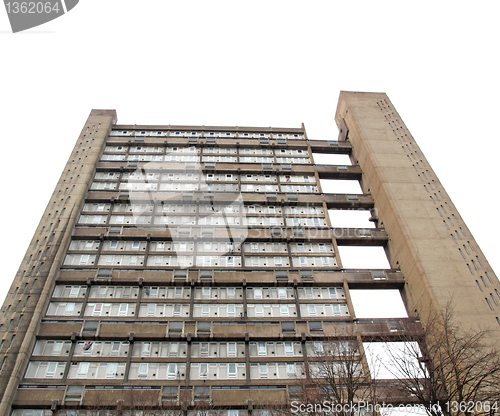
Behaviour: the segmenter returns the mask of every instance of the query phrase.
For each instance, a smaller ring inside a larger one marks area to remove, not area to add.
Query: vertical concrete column
[[[43,287],[38,295],[38,301],[33,311],[29,313],[24,312],[23,323],[24,340],[17,350],[10,353],[9,362],[9,371],[5,371],[0,380],[0,391],[5,389],[0,404],[0,415],[10,415],[11,406],[15,398],[16,390],[25,373],[41,320],[50,298],[59,269],[63,262],[73,229],[77,222],[87,192],[94,176],[97,163],[100,159],[109,133],[117,118],[115,110],[92,110],[87,120],[61,176],[58,184],[50,200],[55,200],[56,196],[62,185],[71,178],[75,188],[70,197],[66,199],[64,214],[56,219],[60,222],[56,232],[58,235],[51,254],[45,262],[51,266],[44,271],[40,271],[37,277],[39,285]],[[38,234],[45,229],[45,219],[50,214],[54,216],[50,202],[35,233]],[[35,250],[30,245],[27,254],[34,254]],[[77,163],[75,164],[76,157],[84,154]],[[81,143],[87,141],[86,145],[82,147]]]

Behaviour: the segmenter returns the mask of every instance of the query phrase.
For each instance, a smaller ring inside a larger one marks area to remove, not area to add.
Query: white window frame
[[[209,365],[206,363],[200,363],[199,376],[200,379],[208,379],[209,377]],[[204,367],[205,371],[201,371]]]
[[[95,303],[94,306],[92,314],[92,316],[101,316],[103,310],[104,304],[102,303]]]
[[[128,316],[128,306],[130,306],[126,303],[122,303],[119,305],[119,309],[118,316]]]
[[[177,342],[171,342],[169,345],[169,356],[173,357],[177,357],[178,355],[179,347],[179,343]]]
[[[86,378],[88,373],[89,367],[89,363],[87,362],[80,362],[78,366],[77,376],[75,377],[80,378]]]
[[[147,378],[148,376],[148,363],[139,363],[137,377],[140,378]]]
[[[267,379],[268,377],[268,371],[267,364],[259,363],[259,378],[262,379]]]
[[[59,356],[61,354],[64,343],[63,341],[55,341],[53,347],[51,355],[55,356]]]
[[[76,304],[73,302],[68,302],[65,307],[64,314],[65,316],[69,316],[73,315],[75,310]]]
[[[57,370],[58,364],[57,362],[49,362],[47,366],[44,378],[54,378]]]
[[[117,363],[107,363],[106,370],[106,378],[116,378],[117,374]]]
[[[71,287],[69,295],[70,298],[78,297],[80,289],[80,286],[71,286]]]
[[[230,357],[236,357],[237,355],[237,346],[235,342],[231,342],[227,343],[227,356]]]
[[[267,356],[267,347],[265,342],[258,342],[257,344],[258,352],[258,356]]]
[[[228,378],[231,379],[236,379],[237,377],[237,370],[236,363],[229,363],[228,366]]]

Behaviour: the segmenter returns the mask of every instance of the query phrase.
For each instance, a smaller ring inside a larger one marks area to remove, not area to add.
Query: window
[[[254,299],[262,299],[262,288],[254,288]]]
[[[170,345],[170,349],[169,354],[170,356],[174,356],[176,357],[178,353],[179,343],[177,342],[172,342]]]
[[[113,342],[111,348],[111,355],[114,356],[119,355],[120,349],[120,342]]]
[[[71,286],[69,297],[74,298],[72,297],[77,297],[79,293],[80,287],[78,286]]]
[[[267,369],[267,364],[259,364],[259,377],[262,378],[268,378]]]
[[[140,363],[139,366],[138,373],[138,377],[141,378],[146,378],[148,374],[148,364],[146,363]]]
[[[259,342],[258,345],[258,355],[261,356],[266,356],[267,354],[266,344],[263,342]]]
[[[106,378],[115,378],[117,375],[117,364],[115,363],[108,363],[107,365],[106,374]]]
[[[65,308],[64,315],[73,315],[75,307],[75,303],[67,303]]]
[[[64,342],[58,341],[59,342],[55,342],[54,345],[52,352],[52,355],[56,355],[56,356],[60,355],[64,344]]]
[[[95,316],[101,316],[103,305],[102,303],[96,303],[94,306],[93,312],[92,315]]]
[[[209,287],[203,287],[202,290],[202,298],[205,299],[209,299],[210,297],[211,288]]]
[[[128,312],[128,304],[122,303],[119,307],[119,311],[118,316],[127,316]]]
[[[236,343],[232,342],[227,344],[228,357],[235,357],[236,355]]]
[[[209,344],[207,343],[201,343],[200,350],[200,354],[203,358],[203,356],[208,356],[209,354]]]
[[[80,363],[78,368],[77,377],[78,378],[85,378],[87,374],[89,367],[89,363]]]
[[[182,334],[182,332],[184,328],[184,323],[182,322],[170,322],[169,326],[168,327],[168,332],[174,334]]]
[[[200,363],[200,374],[199,372],[200,378],[207,378],[208,376],[208,364],[206,364],[202,363],[201,365]]]
[[[236,364],[234,363],[229,363],[228,368],[228,378],[235,378],[237,377],[236,368]]]

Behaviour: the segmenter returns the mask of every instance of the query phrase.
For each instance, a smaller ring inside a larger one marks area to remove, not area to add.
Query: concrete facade
[[[341,92],[336,117],[340,132],[339,141],[309,140],[304,128],[270,128],[118,125],[114,110],[93,110],[83,128],[1,310],[0,367],[1,415],[70,415],[74,410],[109,409],[114,415],[129,410],[169,408],[174,415],[193,416],[202,402],[229,416],[263,415],[274,406],[286,406],[300,385],[308,382],[314,357],[310,350],[318,343],[346,339],[345,333],[363,340],[389,339],[414,322],[453,301],[462,322],[470,326],[479,320],[498,333],[498,281],[440,183],[385,94]],[[400,289],[410,317],[406,319],[368,320],[356,318],[350,296],[350,288]],[[344,270],[337,247],[344,245],[385,247],[391,268],[383,270]],[[376,228],[346,229],[331,223],[328,209],[370,210]],[[356,195],[324,192],[320,179],[359,181],[364,192]],[[351,165],[314,165],[313,155],[317,153],[350,155]]]
[[[387,250],[392,267],[400,268],[405,278],[405,297],[409,314],[419,314],[425,325],[425,319],[450,305],[457,320],[466,328],[482,328],[491,330],[498,341],[500,310],[498,306],[500,286],[497,278],[453,203],[415,141],[387,96],[382,93],[341,92],[336,114],[337,124],[348,128],[348,140],[353,146],[352,156],[363,172],[362,186],[364,191],[372,195],[380,219],[380,223],[389,235]]]

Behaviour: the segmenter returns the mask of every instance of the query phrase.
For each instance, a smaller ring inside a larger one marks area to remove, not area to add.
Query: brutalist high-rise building
[[[500,285],[494,273],[426,159],[385,94],[342,92],[335,117],[340,133],[338,141],[309,140],[304,128],[267,128],[146,125],[119,125],[114,110],[92,110],[85,124],[38,227],[1,310],[0,331],[0,415],[74,415],[102,409],[117,415],[143,409],[170,409],[164,414],[197,416],[200,402],[215,415],[266,415],[271,408],[286,405],[309,381],[322,343],[353,337],[362,340],[390,339],[415,322],[452,303],[457,319],[466,325],[478,322],[500,338]],[[410,318],[372,321],[356,318],[350,298],[351,288],[400,289]],[[391,269],[343,269],[338,246],[384,246]],[[367,210],[375,227],[341,229],[329,220],[328,210]],[[362,192],[351,195],[323,190],[319,179],[338,180],[360,181]],[[314,153],[349,155],[351,164],[315,165]]]

